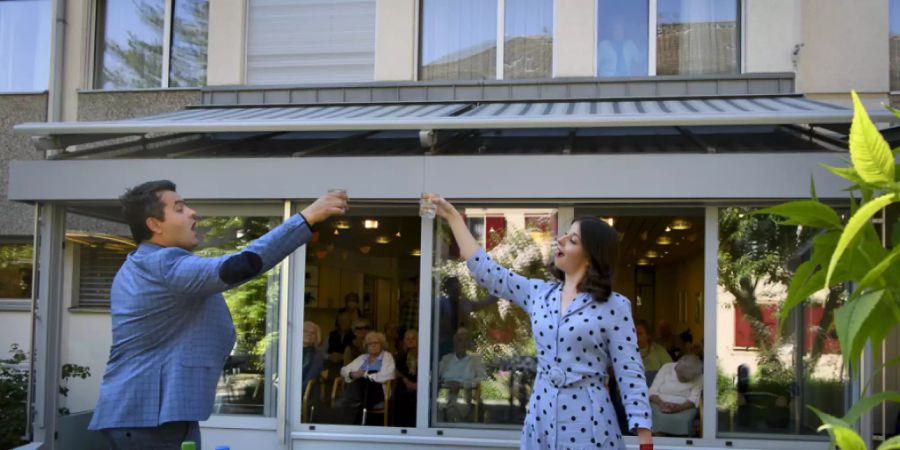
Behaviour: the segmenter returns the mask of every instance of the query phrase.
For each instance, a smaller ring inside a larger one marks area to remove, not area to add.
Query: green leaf
[[[863,180],[874,185],[885,185],[893,183],[895,175],[894,158],[889,146],[869,117],[856,92],[852,91],[852,95],[854,106],[854,115],[851,125],[849,140],[850,154],[853,165]]]
[[[805,261],[799,265],[795,271],[788,289],[788,293],[782,306],[783,313],[779,315],[779,329],[783,330],[786,322],[789,318],[791,310],[814,293],[821,289],[824,283],[824,276],[825,272],[821,270],[816,271],[818,264],[813,261]]]
[[[853,429],[846,427],[834,427],[832,430],[836,442],[841,450],[867,450],[865,442],[862,439]]]
[[[830,261],[826,278],[826,283],[825,287],[830,287],[831,278],[839,261],[851,243],[859,232],[874,214],[897,199],[897,194],[885,194],[863,205],[852,215],[845,228],[837,245]]]
[[[891,438],[885,441],[880,445],[878,446],[877,450],[896,450],[900,449],[900,435]]]
[[[851,425],[841,418],[836,417],[822,411],[810,405],[807,405],[807,408],[813,411],[819,418],[823,425],[819,427],[817,431],[822,431],[830,428],[837,427],[850,427]]]
[[[836,329],[845,360],[850,361],[855,361],[857,357],[858,353],[856,349],[861,349],[865,341],[864,336],[859,336],[861,330],[878,304],[884,294],[884,290],[879,290],[862,295],[857,299],[842,306],[836,310],[835,315]]]
[[[820,202],[813,200],[800,200],[785,203],[755,211],[753,214],[771,214],[784,217],[787,219],[777,223],[788,225],[801,225],[818,228],[833,229],[837,229],[841,227],[841,222],[837,213],[830,207]]]
[[[858,289],[862,290],[867,288],[876,286],[877,281],[881,280],[886,271],[891,268],[895,261],[900,260],[900,247],[895,247],[892,251],[873,268],[867,273],[859,283]]]
[[[836,167],[823,164],[819,164],[824,168],[832,173],[853,183],[856,185],[860,185],[866,183],[859,175],[856,170],[852,167]]]
[[[812,200],[817,201],[818,201],[815,185],[814,178],[814,176],[811,172],[810,177],[810,196]]]
[[[843,418],[844,421],[849,424],[853,424],[857,422],[861,416],[873,408],[886,401],[900,402],[900,392],[890,391],[884,391],[861,399],[851,408]]]
[[[900,110],[891,106],[891,105],[886,104],[882,104],[882,106],[883,106],[894,114],[898,117],[900,117]]]

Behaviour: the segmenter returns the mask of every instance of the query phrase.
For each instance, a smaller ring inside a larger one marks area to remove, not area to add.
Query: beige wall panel
[[[745,3],[745,10],[746,16],[744,33],[746,54],[744,72],[748,73],[757,72],[793,72],[792,53],[795,45],[801,43],[801,2],[796,0],[753,0]]]
[[[92,53],[89,46],[92,41],[93,19],[92,15],[93,7],[92,0],[68,0],[66,7],[66,20],[63,67],[54,69],[63,71],[61,121],[76,121],[78,108],[78,90],[90,88],[91,60]]]
[[[417,20],[416,9],[416,0],[378,0],[376,6],[376,33],[374,77],[375,81],[404,81],[415,80],[416,52],[417,45],[416,24]]]
[[[244,80],[245,67],[246,31],[246,22],[247,0],[218,0],[210,2],[209,8],[209,24],[207,76],[207,85],[225,85],[242,84]]]
[[[595,0],[557,0],[555,7],[554,26],[553,73],[555,77],[585,77],[594,76],[596,63],[596,19]]]
[[[887,92],[889,80],[888,42],[888,0],[849,1],[843,0],[802,0],[802,40],[805,45],[800,54],[798,69],[797,87],[800,92],[815,93],[843,93],[855,89],[861,92]]]

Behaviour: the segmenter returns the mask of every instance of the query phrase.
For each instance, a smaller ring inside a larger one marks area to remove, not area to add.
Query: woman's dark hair
[[[176,185],[169,180],[157,180],[143,183],[126,191],[119,199],[122,207],[122,214],[132,233],[133,238],[138,244],[152,237],[152,232],[146,227],[146,218],[151,217],[164,221],[164,204],[160,199],[158,193],[164,191],[176,191]]]
[[[607,301],[612,291],[612,281],[618,258],[618,234],[612,227],[605,222],[595,217],[582,217],[574,219],[573,224],[578,223],[580,227],[581,245],[588,257],[590,263],[588,271],[583,280],[579,283],[578,291],[590,293],[598,301],[602,303]],[[554,277],[561,281],[565,278],[564,272],[551,263],[549,270]]]

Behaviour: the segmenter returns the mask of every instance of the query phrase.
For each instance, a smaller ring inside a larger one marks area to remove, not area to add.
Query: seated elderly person
[[[470,332],[464,328],[459,328],[453,338],[454,351],[446,355],[440,360],[438,369],[441,384],[448,388],[447,405],[445,409],[445,420],[452,422],[467,420],[471,409],[472,399],[472,390],[477,387],[486,376],[483,360],[479,355],[467,354],[472,345],[472,338]],[[464,390],[465,403],[459,403],[459,390]]]
[[[317,379],[320,375],[323,369],[324,363],[324,354],[318,347],[321,343],[321,332],[318,325],[309,321],[305,321],[303,328],[302,372],[302,389],[304,393],[307,385],[311,380]]]
[[[686,354],[679,359],[677,363],[664,364],[657,374],[649,390],[652,413],[653,430],[655,434],[664,435],[690,435],[693,429],[693,422],[697,414],[702,390],[702,362],[699,357],[693,354]]]
[[[356,415],[356,420],[352,423],[359,423],[359,418],[363,407],[370,409],[381,409],[386,401],[384,384],[395,378],[395,362],[391,354],[385,350],[386,338],[384,334],[379,332],[369,332],[365,337],[367,352],[357,357],[347,365],[340,369],[340,374],[348,384],[336,406],[342,410],[344,422]]]
[[[671,357],[663,346],[651,340],[649,333],[649,328],[647,322],[643,320],[635,320],[636,336],[645,372],[647,372],[647,381],[652,384],[653,378],[658,370],[665,364],[673,362]]]

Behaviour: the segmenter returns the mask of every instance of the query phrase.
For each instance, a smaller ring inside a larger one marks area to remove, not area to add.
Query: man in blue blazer
[[[90,428],[101,431],[113,449],[178,449],[183,440],[201,441],[198,421],[207,420],[212,411],[219,374],[236,341],[232,318],[221,292],[239,285],[268,270],[311,238],[311,226],[345,210],[347,199],[344,193],[330,193],[320,198],[301,212],[251,243],[242,252],[218,257],[199,257],[192,253],[198,242],[195,230],[197,215],[180,197],[173,182],[162,180],[144,183],[127,191],[121,198],[123,213],[138,246],[129,256],[114,278],[111,293],[112,341],[110,354]]]

